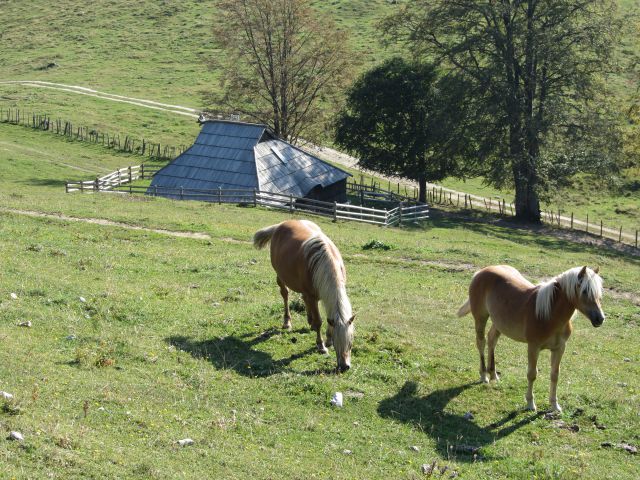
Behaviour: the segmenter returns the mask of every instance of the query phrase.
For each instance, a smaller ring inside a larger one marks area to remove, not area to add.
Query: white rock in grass
[[[345,455],[351,455],[354,453],[351,450],[345,449],[343,451],[344,456]]]
[[[181,446],[183,447],[192,445],[195,443],[194,440],[193,440],[189,438],[185,438],[185,439],[180,440],[179,439],[177,443]]]
[[[10,400],[13,399],[13,395],[9,393],[4,391],[0,391],[0,398],[2,398],[6,400]]]
[[[33,327],[31,321],[25,321],[17,324],[17,326],[29,328]]]
[[[411,446],[410,449],[415,452],[419,452],[419,447],[414,445],[415,446]]]
[[[330,401],[331,405],[338,407],[342,407],[343,405],[343,394],[340,392],[335,392],[332,397]]]
[[[80,296],[79,299],[80,302],[82,303],[86,303],[86,299],[84,297]]]
[[[17,294],[13,293],[11,293],[10,296],[11,299],[16,300],[18,298]]]
[[[9,436],[9,440],[17,441],[22,442],[24,441],[24,437],[23,436],[20,432],[16,431],[11,431]]]

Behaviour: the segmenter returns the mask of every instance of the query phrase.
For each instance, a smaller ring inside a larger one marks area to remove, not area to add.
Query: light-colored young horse
[[[284,329],[291,329],[291,318],[288,301],[288,288],[301,293],[306,307],[307,319],[311,327],[317,334],[316,344],[320,353],[328,353],[320,333],[322,321],[318,308],[318,301],[322,301],[327,317],[327,346],[335,345],[338,370],[345,371],[351,367],[351,352],[354,330],[352,308],[346,292],[346,273],[342,258],[337,248],[315,223],[305,220],[290,220],[260,230],[254,234],[253,241],[256,248],[261,249],[271,241],[271,263],[277,274],[277,280],[284,303]]]
[[[588,317],[595,328],[601,326],[605,318],[601,307],[602,289],[602,280],[596,271],[583,267],[575,267],[536,287],[528,281],[515,269],[509,266],[490,266],[475,273],[469,288],[469,298],[457,313],[461,317],[471,312],[475,320],[476,342],[480,355],[480,376],[482,382],[489,383],[484,355],[485,343],[485,328],[489,315],[493,321],[488,334],[489,370],[491,380],[499,381],[495,366],[495,346],[501,334],[518,341],[528,343],[528,388],[526,396],[528,410],[536,410],[533,393],[533,383],[537,375],[537,362],[540,349],[551,349],[551,379],[549,401],[552,410],[561,411],[556,394],[560,362],[572,330],[571,319],[576,309]]]

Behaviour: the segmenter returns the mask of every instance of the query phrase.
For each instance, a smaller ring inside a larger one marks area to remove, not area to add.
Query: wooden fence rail
[[[388,226],[419,222],[428,218],[428,206],[424,204],[406,206],[401,203],[393,210],[379,209],[334,202],[328,202],[253,189],[194,189],[178,187],[138,186],[131,185],[135,180],[150,176],[151,172],[142,165],[138,165],[121,169],[92,181],[66,182],[66,192],[102,192],[137,193],[183,200],[195,200],[211,202],[261,206],[286,210],[292,213],[296,211],[333,218],[334,221],[345,220]]]

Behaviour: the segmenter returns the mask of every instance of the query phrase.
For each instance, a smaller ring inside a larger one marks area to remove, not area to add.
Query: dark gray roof
[[[242,188],[253,189],[302,197],[318,185],[326,187],[351,175],[273,136],[266,126],[262,125],[218,120],[205,122],[193,146],[155,174],[150,187],[167,187],[191,189],[225,189]]]

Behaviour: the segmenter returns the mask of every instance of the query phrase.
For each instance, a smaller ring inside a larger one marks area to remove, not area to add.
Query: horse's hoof
[[[560,406],[557,402],[551,402],[551,411],[560,413],[562,412],[562,408]]]
[[[490,383],[489,382],[489,377],[485,375],[482,375],[480,378],[480,382],[486,384]]]
[[[329,352],[327,348],[324,345],[320,346],[321,345],[317,346],[318,352],[321,354],[328,354]]]
[[[500,378],[497,374],[491,377],[491,381],[496,381],[494,382],[498,383],[500,382]]]
[[[283,324],[282,329],[287,330],[292,330],[292,325],[290,321],[285,321]]]
[[[534,402],[531,402],[527,404],[526,410],[531,411],[537,411],[537,408]]]

